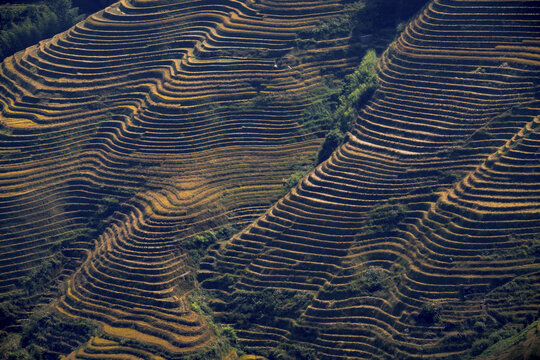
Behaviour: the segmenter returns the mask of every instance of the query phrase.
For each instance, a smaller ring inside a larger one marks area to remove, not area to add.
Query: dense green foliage
[[[349,36],[352,29],[352,17],[349,15],[346,16],[336,17],[326,20],[320,21],[316,27],[309,29],[304,30],[300,32],[300,36],[312,39],[319,40],[324,40],[333,39],[338,37],[342,37]]]
[[[367,268],[364,268],[356,274],[350,282],[340,285],[326,283],[325,285],[319,294],[319,298],[324,299],[343,299],[364,296],[373,296],[375,295],[383,297],[389,296],[388,292],[391,290],[394,285],[394,280],[391,273],[379,267],[371,267]]]
[[[36,43],[41,39],[52,36],[62,29],[57,16],[46,6],[37,6],[29,5],[23,12],[16,8],[4,7],[0,9],[3,27],[0,33],[0,58],[2,59],[16,52]]]
[[[46,0],[28,4],[8,5],[0,6],[0,22],[1,26],[0,35],[0,59],[7,57],[18,51],[23,49],[36,43],[43,39],[50,37],[68,28],[80,19],[77,8],[73,8],[70,0]]]
[[[442,310],[440,306],[438,306],[434,303],[424,303],[416,319],[419,324],[428,325],[432,325],[438,321],[439,321],[441,312]]]
[[[515,345],[526,340],[528,333],[540,325],[540,320],[536,320],[519,332],[515,328],[501,329],[492,333],[486,338],[480,339],[473,343],[473,355],[481,354],[482,357],[500,354]],[[539,354],[540,349],[539,349],[537,344],[537,349],[533,353]]]
[[[306,173],[307,172],[301,171],[297,171],[290,175],[290,177],[284,182],[284,186],[283,191],[285,193],[289,192],[292,188],[296,186]]]
[[[12,303],[8,301],[5,301],[0,303],[0,324],[4,324],[2,325],[7,326],[14,324],[18,316],[16,312],[17,310],[16,306]]]
[[[94,1],[74,0],[47,0],[19,1],[15,0],[5,5],[0,5],[0,60],[1,60],[25,48],[35,44],[42,40],[50,37],[69,28],[88,14],[95,12],[114,2],[113,0],[98,0]],[[84,14],[79,14],[79,12],[84,12]]]
[[[318,164],[327,159],[336,148],[346,141],[346,133],[351,129],[358,114],[358,108],[366,102],[370,98],[377,86],[377,80],[376,67],[377,59],[375,51],[370,50],[365,55],[357,69],[351,74],[347,75],[339,99],[337,108],[333,113],[330,120],[331,125],[331,129],[326,136],[324,141],[318,154]]]
[[[309,346],[299,344],[291,343],[281,343],[277,348],[269,350],[264,350],[260,351],[260,354],[269,360],[314,360],[318,359],[318,355],[316,350]]]
[[[368,215],[368,219],[366,221],[366,225],[373,231],[388,231],[395,227],[400,221],[404,219],[407,209],[407,207],[403,204],[385,204],[374,208],[369,211]]]
[[[331,108],[332,104],[335,100],[331,99],[334,93],[339,93],[339,90],[330,89],[329,87],[326,87],[326,93],[324,98],[318,99],[312,102],[309,106],[304,109],[302,118],[298,122],[308,131],[319,130],[317,129],[329,130],[331,123],[332,110]]]
[[[43,308],[33,314],[24,326],[21,334],[16,334],[0,331],[0,360],[51,360],[59,358],[57,352],[66,352],[64,346],[59,343],[55,343],[51,342],[49,337],[52,332],[64,334],[71,341],[79,342],[88,338],[98,332],[97,326],[83,321],[64,318],[60,319],[56,313],[50,308]]]
[[[192,360],[223,359],[232,349],[238,354],[243,354],[243,347],[238,343],[238,339],[235,331],[230,325],[216,325],[213,320],[213,311],[207,303],[209,296],[207,292],[198,288],[188,296],[192,310],[204,317],[206,321],[217,337],[217,340],[210,345],[192,354],[186,355],[185,360]]]
[[[200,260],[211,246],[217,243],[228,239],[239,230],[231,226],[224,226],[215,230],[211,230],[187,238],[182,241],[182,249],[186,251],[190,257],[191,265],[195,267],[197,266]]]
[[[356,118],[358,108],[365,103],[373,93],[377,85],[377,78],[376,69],[377,59],[375,51],[371,50],[366,53],[357,69],[351,74],[346,76],[342,94],[339,98],[339,105],[334,115],[335,122],[341,132],[349,131]]]
[[[266,289],[259,291],[238,291],[234,293],[233,299],[230,303],[233,307],[227,311],[225,322],[235,323],[238,328],[248,328],[254,324],[271,324],[283,317],[292,318],[296,318],[305,307],[307,307],[313,296],[312,294],[289,290],[277,289]]]
[[[41,290],[55,278],[58,274],[62,266],[62,257],[60,253],[57,256],[53,258],[43,262],[40,266],[33,269],[28,276],[24,277],[19,283],[21,288],[25,291],[27,295],[32,295],[36,293]]]

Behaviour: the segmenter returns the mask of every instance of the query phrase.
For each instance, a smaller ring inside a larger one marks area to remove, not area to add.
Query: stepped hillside
[[[372,35],[328,30],[359,9],[349,1],[215,0],[122,0],[96,13],[66,31],[10,57],[0,64],[0,318],[4,321],[3,344],[19,333],[20,348],[42,358],[111,359],[236,358],[238,349],[272,358],[370,359],[467,358],[534,322],[540,313],[539,140],[540,0],[432,0],[415,16],[378,60],[378,87],[368,103],[351,113],[356,117],[343,143],[284,196],[283,183],[309,168],[329,128],[323,115],[306,122],[306,112],[329,109],[313,105],[342,101],[339,90],[329,91],[325,86],[354,71],[371,42]]]
[[[540,213],[538,158],[540,104],[538,100],[539,66],[540,3],[536,1],[475,1],[437,0],[430,3],[383,55],[379,66],[380,87],[360,112],[346,143],[252,224],[202,261],[199,280],[218,297],[211,304],[222,321],[236,324],[238,337],[250,350],[269,351],[289,342],[315,352],[319,358],[337,359],[354,358],[378,359],[451,358],[460,359],[479,354],[493,339],[487,337],[498,329],[522,326],[537,317],[540,306],[538,248]],[[295,311],[243,316],[246,308],[259,313],[262,307],[246,304],[246,299],[258,299],[257,294],[280,301],[285,293],[291,301],[286,305]]]
[[[117,356],[135,357],[154,352],[170,359],[208,346],[217,338],[206,320],[191,307],[186,297],[194,286],[193,264],[199,254],[187,245],[226,236],[257,218],[282,195],[284,178],[311,163],[325,133],[322,126],[305,127],[299,121],[306,107],[326,95],[318,91],[322,82],[321,71],[350,73],[363,53],[348,52],[349,38],[315,41],[312,49],[294,51],[298,32],[314,27],[319,21],[344,15],[345,8],[339,1],[167,1],[123,0],[89,17],[67,31],[7,58],[0,66],[1,139],[0,262],[0,293],[20,305],[8,330],[19,331],[28,326],[30,315],[53,301],[56,316],[69,323],[45,332],[43,347],[53,354],[66,354],[86,340],[72,334],[72,328],[90,321],[100,326],[109,341],[131,344],[120,348],[95,340],[76,355],[84,359],[103,350]]]

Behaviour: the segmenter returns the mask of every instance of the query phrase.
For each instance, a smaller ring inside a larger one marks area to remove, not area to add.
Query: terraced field
[[[222,300],[214,305],[224,319],[245,326],[237,333],[249,349],[275,348],[289,340],[317,350],[319,358],[462,358],[470,353],[472,342],[483,335],[473,324],[494,322],[494,327],[536,316],[539,307],[538,288],[539,181],[538,164],[538,80],[539,2],[487,1],[478,2],[438,0],[431,3],[386,52],[380,62],[380,85],[371,102],[362,108],[348,142],[301,181],[299,185],[252,224],[202,261],[199,277],[208,288],[216,288],[213,278],[227,271],[235,276],[227,290],[214,290]],[[246,325],[229,315],[246,293],[270,289],[312,294],[313,299],[295,320],[277,315],[273,319],[261,318],[256,325]]]
[[[74,359],[176,358],[213,348],[220,332],[190,294],[201,284],[211,296],[215,322],[232,326],[246,351],[268,354],[279,348],[298,358],[301,350],[323,359],[462,358],[476,352],[473,342],[501,326],[516,327],[535,319],[539,310],[539,139],[540,2],[504,0],[483,1],[437,0],[430,2],[383,54],[379,63],[379,88],[360,112],[346,142],[282,198],[283,183],[294,171],[308,167],[322,142],[323,126],[308,128],[300,120],[308,106],[324,97],[318,90],[331,72],[351,73],[363,54],[350,50],[347,37],[316,41],[314,48],[296,49],[298,34],[325,19],[337,18],[346,12],[343,1],[219,0],[212,1],[122,0],[58,35],[8,58],[0,66],[0,293],[28,304],[9,329],[18,332],[38,309],[53,303],[55,315],[68,324],[97,323],[100,336],[76,336],[67,325],[46,332],[46,352]],[[261,306],[261,296],[289,306],[287,313]],[[197,253],[197,242],[216,242],[216,236],[229,239]]]
[[[240,227],[256,218],[281,195],[283,181],[298,168],[310,163],[321,141],[322,127],[311,131],[298,124],[304,110],[317,95],[309,94],[320,86],[322,59],[331,55],[332,60],[323,62],[327,72],[335,68],[345,73],[353,69],[360,55],[346,55],[347,39],[320,43],[315,50],[290,55],[298,32],[324,19],[342,15],[343,5],[336,1],[303,1],[290,4],[278,1],[241,2],[234,1],[121,1],[92,16],[67,31],[5,60],[1,65],[0,100],[2,106],[1,211],[0,292],[6,295],[33,297],[39,305],[54,299],[57,285],[67,283],[56,306],[59,313],[76,320],[89,319],[100,324],[110,340],[131,340],[130,356],[139,356],[137,346],[172,357],[204,348],[216,338],[206,321],[192,310],[185,297],[192,289],[194,277],[182,243],[198,234],[225,226]],[[79,344],[77,338],[66,344],[66,333],[49,334],[59,354]],[[104,357],[95,341],[76,355],[81,358]],[[46,270],[56,280],[51,284],[39,279]],[[11,326],[20,329],[28,315],[20,314],[22,321]],[[116,347],[111,356],[122,356],[124,348]],[[58,255],[70,261],[57,262]]]

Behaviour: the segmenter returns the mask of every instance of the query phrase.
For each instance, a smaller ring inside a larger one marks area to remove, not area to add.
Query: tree
[[[46,0],[45,2],[47,5],[57,17],[60,25],[62,28],[66,28],[72,25],[77,14],[78,10],[76,9],[72,9],[72,5],[71,0]]]
[[[318,163],[322,163],[324,161],[329,158],[333,151],[344,141],[345,135],[338,129],[332,129],[326,136],[324,141],[318,154]]]

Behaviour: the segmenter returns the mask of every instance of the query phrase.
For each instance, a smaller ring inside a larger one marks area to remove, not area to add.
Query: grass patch
[[[207,292],[201,289],[197,289],[190,294],[188,298],[192,310],[203,317],[218,339],[210,345],[192,354],[186,355],[185,360],[192,360],[222,359],[233,350],[239,355],[243,355],[244,353],[243,349],[239,343],[235,330],[230,325],[216,325],[213,318],[214,313],[211,308],[207,303],[209,296]]]

